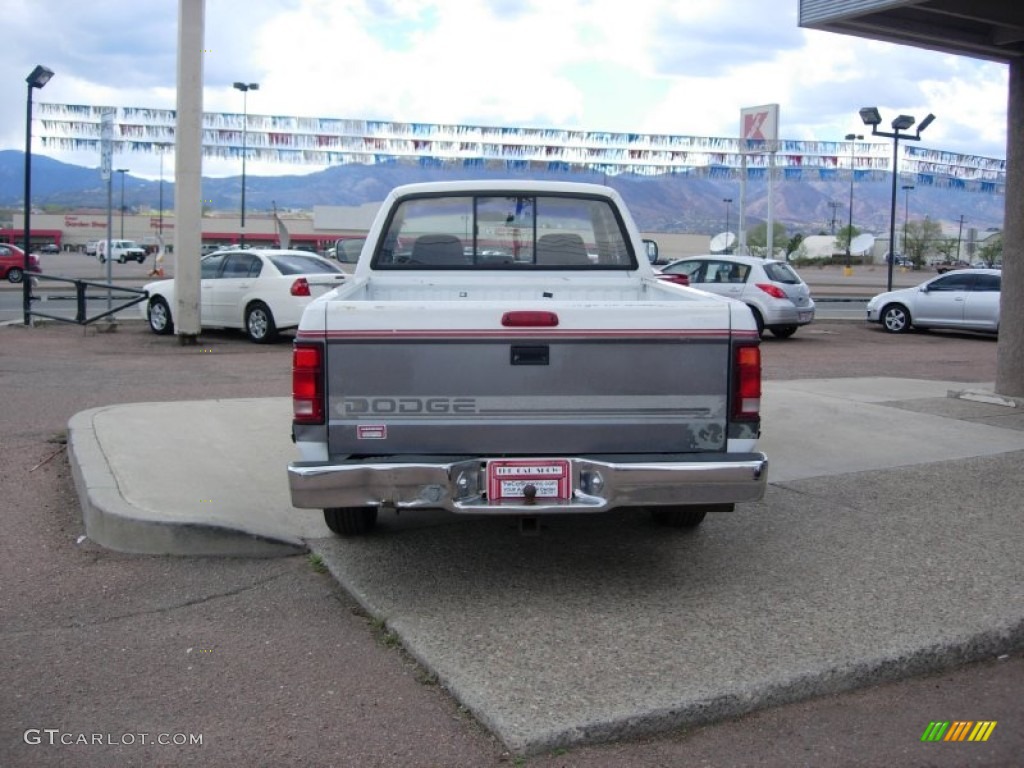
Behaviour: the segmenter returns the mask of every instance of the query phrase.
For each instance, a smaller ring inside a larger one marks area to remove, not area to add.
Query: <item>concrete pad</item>
[[[871,403],[932,397],[945,397],[951,388],[964,388],[963,383],[901,378],[877,377],[852,377],[846,378],[789,380],[764,382],[764,387],[767,392],[782,391],[793,393],[808,393],[824,398],[831,397],[848,402]],[[971,385],[971,389],[991,389],[993,384]]]
[[[915,465],[933,462],[997,454],[1024,449],[1024,435],[1011,430],[892,407],[891,400],[928,398],[944,398],[951,383],[903,379],[833,379],[766,382],[763,392],[761,449],[770,457],[769,482],[778,483],[790,480]]]
[[[303,552],[305,538],[329,535],[319,512],[291,508],[285,466],[296,454],[290,442],[290,398],[275,398],[133,404],[103,407],[76,414],[69,423],[69,452],[89,538],[105,546],[122,551],[150,554],[200,554],[257,556]]]
[[[382,515],[379,534],[353,539],[330,538],[319,511],[291,509],[284,466],[297,454],[289,439],[288,398],[121,405],[79,413],[69,424],[69,452],[89,536],[101,544],[126,551],[183,554],[269,554],[300,551],[305,544],[322,556],[337,579],[510,748],[525,753],[734,716],[752,709],[946,667],[1024,646],[1024,529],[1019,524],[1024,433],[966,421],[951,411],[923,404],[943,402],[950,383],[909,380],[838,379],[765,384],[763,446],[771,460],[767,498],[731,514],[712,514],[696,533],[658,528],[641,513],[545,518],[540,537],[521,537],[514,521],[424,512]],[[913,400],[916,410],[893,406]]]
[[[759,708],[987,658],[1024,645],[1024,529],[1019,524],[1024,453],[794,482],[770,487],[765,501],[729,514],[713,514],[693,533],[656,528],[642,513],[549,519],[540,537],[519,537],[509,521],[453,519],[418,526],[408,515],[384,517],[380,534],[358,539],[326,539],[309,542],[341,583],[402,639],[404,646],[513,751],[529,754],[584,742],[603,741],[734,716]],[[990,477],[1006,478],[994,489]]]
[[[69,447],[89,536],[109,548],[151,554],[243,554],[275,548],[271,541],[289,545],[282,551],[291,553],[307,539],[330,535],[318,510],[299,510],[291,507],[285,466],[298,455],[290,440],[290,398],[268,398],[131,404],[98,408],[76,415],[69,424]],[[944,397],[951,383],[904,379],[863,378],[767,382],[764,387],[762,448],[770,457],[769,481],[773,482],[993,454],[1024,448],[1024,435],[995,427],[892,407],[882,399]],[[161,530],[165,525],[179,528],[176,534]],[[224,540],[214,546],[201,536]],[[237,551],[226,542],[236,537]]]

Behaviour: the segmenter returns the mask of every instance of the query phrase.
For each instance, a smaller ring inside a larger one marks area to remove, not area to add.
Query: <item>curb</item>
[[[69,462],[88,538],[109,549],[135,554],[195,556],[277,557],[301,554],[307,551],[302,543],[285,542],[225,527],[198,523],[166,522],[144,518],[145,512],[125,500],[97,438],[92,417],[108,408],[100,407],[76,413],[69,421],[67,446]]]

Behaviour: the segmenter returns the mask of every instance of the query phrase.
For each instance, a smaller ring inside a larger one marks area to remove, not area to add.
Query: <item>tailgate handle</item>
[[[511,365],[549,365],[549,347],[546,345],[533,345],[529,346],[511,346]]]

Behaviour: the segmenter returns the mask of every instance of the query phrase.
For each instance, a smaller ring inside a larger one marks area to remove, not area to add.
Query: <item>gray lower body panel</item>
[[[731,345],[724,339],[670,340],[658,338],[651,341],[604,339],[587,341],[543,338],[485,340],[334,342],[327,345],[327,411],[329,456],[464,454],[474,456],[503,455],[630,453],[712,453],[726,450]]]
[[[292,462],[288,468],[292,504],[299,508],[323,508],[381,506],[399,509],[442,508],[456,513],[525,515],[602,512],[621,507],[671,506],[703,506],[757,501],[763,497],[767,480],[767,458],[762,452],[738,454],[725,453],[537,459],[538,464],[561,461],[567,472],[565,493],[556,498],[535,498],[531,504],[524,498],[488,498],[488,459],[483,457],[415,457],[327,462]]]

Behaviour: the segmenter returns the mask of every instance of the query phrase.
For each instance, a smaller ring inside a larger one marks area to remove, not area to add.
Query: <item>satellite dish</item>
[[[736,241],[736,235],[731,232],[723,232],[714,236],[710,242],[710,250],[715,253],[719,253],[725,251],[733,245]]]
[[[873,247],[875,241],[875,237],[868,233],[856,236],[850,243],[850,253],[860,255],[865,253]]]

